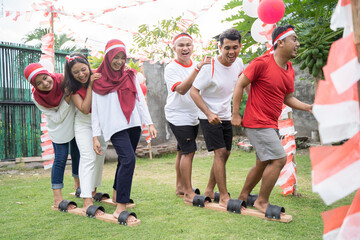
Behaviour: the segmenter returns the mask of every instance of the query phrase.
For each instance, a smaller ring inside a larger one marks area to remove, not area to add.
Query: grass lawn
[[[18,172],[13,174],[6,173],[0,174],[0,197],[1,201],[0,222],[0,239],[322,239],[323,225],[320,212],[351,203],[355,193],[328,207],[323,202],[317,194],[312,193],[311,186],[311,165],[307,150],[298,152],[296,158],[298,165],[298,189],[303,197],[282,196],[280,187],[275,186],[270,199],[271,203],[284,206],[287,214],[293,215],[293,221],[289,223],[282,223],[260,219],[255,217],[192,207],[184,204],[182,198],[175,196],[175,171],[174,167],[175,155],[173,154],[151,160],[147,159],[138,159],[134,176],[131,196],[137,205],[133,210],[143,222],[139,226],[132,228],[76,215],[50,210],[52,203],[52,191],[50,187],[50,170],[25,170],[17,166]],[[248,154],[237,149],[232,152],[227,164],[227,182],[228,190],[234,199],[238,196],[248,172],[254,163],[255,156],[253,152]],[[198,188],[203,192],[206,186],[213,157],[212,153],[202,152],[196,154],[193,166],[193,186]],[[98,191],[112,193],[113,178],[117,163],[108,163],[104,165],[103,184]],[[65,198],[76,201],[81,208],[82,200],[68,195],[73,189],[73,181],[68,166],[65,175],[63,194]],[[102,204],[108,213],[112,213],[116,207]],[[257,185],[254,194],[260,189]]]

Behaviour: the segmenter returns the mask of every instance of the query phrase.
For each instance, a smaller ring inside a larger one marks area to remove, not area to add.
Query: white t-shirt
[[[153,124],[150,115],[145,98],[143,94],[140,86],[137,80],[135,80],[135,83],[137,91],[137,97],[135,101],[135,106],[131,115],[129,123],[127,121],[125,116],[122,111],[118,97],[117,91],[110,93],[106,95],[100,95],[92,91],[92,110],[91,117],[93,136],[98,136],[103,135],[105,140],[106,141],[110,140],[111,136],[116,133],[123,130],[139,126],[140,128],[143,124],[148,125]]]
[[[36,102],[32,94],[32,100],[42,113],[45,114],[47,122],[47,128],[49,136],[52,142],[59,144],[63,144],[71,141],[74,137],[74,125],[75,107],[72,101],[68,104],[63,97],[58,107],[51,108],[47,108],[43,106]]]
[[[190,95],[190,89],[186,94],[182,95],[175,91],[175,87],[183,82],[190,74],[194,69],[198,62],[193,62],[187,66],[180,64],[178,61],[174,60],[166,66],[165,71],[165,80],[167,87],[168,92],[167,101],[165,107],[165,116],[167,120],[171,123],[176,126],[194,126],[199,124],[198,115],[199,109],[193,101]]]
[[[196,89],[200,90],[200,94],[202,98],[206,105],[212,113],[216,114],[221,120],[231,120],[231,101],[233,93],[234,87],[240,74],[241,74],[244,68],[242,59],[238,58],[235,61],[231,66],[224,66],[219,62],[217,57],[214,57],[214,64],[204,65],[196,78],[193,85]],[[201,111],[199,111],[199,119],[207,119],[206,115]]]

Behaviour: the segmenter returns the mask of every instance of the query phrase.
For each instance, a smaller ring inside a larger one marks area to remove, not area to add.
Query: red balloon
[[[283,16],[285,12],[285,5],[283,1],[281,0],[262,0],[258,8],[258,15],[261,21],[268,24],[273,24],[279,21]]]

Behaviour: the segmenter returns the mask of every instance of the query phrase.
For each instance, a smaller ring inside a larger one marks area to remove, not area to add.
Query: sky
[[[73,14],[79,14],[83,11],[88,11],[100,15],[95,19],[96,23],[86,22],[81,22],[70,16],[60,16],[60,21],[54,22],[55,33],[67,33],[74,32],[79,46],[92,47],[102,51],[107,41],[116,38],[121,40],[128,46],[133,44],[132,38],[132,34],[121,30],[116,30],[100,25],[99,23],[109,24],[114,27],[136,32],[140,24],[147,24],[152,25],[163,19],[168,19],[172,17],[177,17],[184,14],[184,18],[193,18],[193,16],[187,9],[200,15],[195,21],[199,26],[200,31],[203,40],[207,40],[219,34],[226,29],[231,27],[232,23],[221,21],[233,13],[235,13],[240,9],[236,9],[229,11],[222,11],[223,7],[230,0],[155,0],[157,1],[144,0],[144,4],[126,8],[118,8],[114,11],[106,14],[100,14],[103,10],[115,7],[119,5],[128,6],[137,2],[134,0],[105,0],[101,1],[95,0],[56,0],[55,7],[63,8],[65,12]],[[21,43],[24,36],[32,30],[40,26],[40,22],[49,19],[43,16],[43,12],[33,12],[29,21],[26,20],[25,11],[34,11],[30,4],[43,2],[40,0],[0,0],[0,5],[2,12],[9,11],[21,11],[21,14],[17,21],[12,20],[13,17],[4,17],[0,18],[0,41]],[[207,9],[214,4],[207,12],[201,9]]]

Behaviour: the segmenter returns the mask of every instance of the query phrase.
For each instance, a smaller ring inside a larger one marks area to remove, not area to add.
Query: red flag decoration
[[[344,220],[339,233],[338,238],[339,239],[360,239],[360,189],[359,189],[356,194]]]
[[[350,138],[356,134],[360,130],[359,123],[360,125],[359,108],[357,86],[356,84],[342,94],[338,94],[332,82],[327,80],[323,81],[321,80],[319,83],[313,107],[313,113],[319,124],[319,131],[322,143],[326,144],[339,141]]]
[[[327,65],[323,68],[326,81],[332,81],[338,93],[341,94],[347,90],[359,80],[360,80],[360,64],[358,61],[356,47],[354,43],[354,39],[353,32],[347,36],[336,41],[332,44],[329,53]],[[343,50],[346,49],[346,51]]]
[[[351,4],[351,0],[339,0],[337,5],[331,18],[331,22],[330,27],[332,30],[336,31],[337,28],[344,28],[344,31],[343,36],[347,36],[349,33],[353,31],[352,16]]]
[[[329,205],[357,190],[360,186],[360,131],[355,136],[340,146],[322,146],[310,148],[310,157],[312,165],[312,178],[313,190],[318,193],[327,205]]]
[[[343,222],[346,215],[350,206],[346,205],[348,206],[344,206],[324,212],[322,214],[321,213],[324,224],[323,237],[324,240],[330,240],[335,239],[338,235]]]

